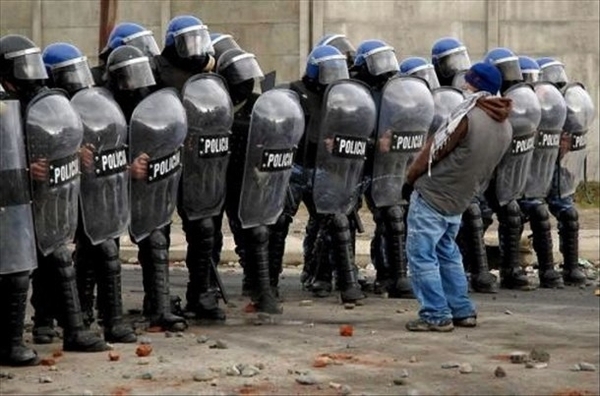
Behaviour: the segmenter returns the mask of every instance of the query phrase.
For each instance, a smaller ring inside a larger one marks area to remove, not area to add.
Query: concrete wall
[[[160,46],[163,41],[165,28],[171,17],[183,14],[198,15],[211,31],[233,34],[243,47],[256,54],[264,71],[277,70],[279,82],[297,78],[302,73],[305,58],[311,47],[323,33],[343,32],[356,44],[367,38],[380,38],[395,46],[399,60],[412,55],[429,57],[431,45],[437,38],[448,35],[459,37],[468,47],[472,60],[479,60],[494,46],[507,46],[517,53],[535,57],[554,56],[564,61],[571,79],[584,82],[599,109],[599,43],[600,3],[596,0],[384,0],[259,0],[119,0],[118,21],[131,21],[139,23],[154,31]],[[71,42],[81,48],[94,64],[98,50],[99,0],[0,0],[0,34],[17,33],[29,36],[41,47],[58,40]],[[592,180],[600,180],[598,153],[598,116],[596,118],[589,142],[590,155],[588,174]]]

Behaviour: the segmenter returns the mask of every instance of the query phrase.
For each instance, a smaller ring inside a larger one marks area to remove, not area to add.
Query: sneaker
[[[429,323],[419,318],[415,320],[411,321],[406,324],[406,329],[410,331],[421,332],[429,331],[440,332],[450,332],[454,330],[454,325],[450,319],[444,321],[438,324]]]
[[[472,317],[458,318],[454,318],[453,321],[453,325],[456,327],[461,327],[472,328],[477,326],[477,321],[475,316],[470,316]]]

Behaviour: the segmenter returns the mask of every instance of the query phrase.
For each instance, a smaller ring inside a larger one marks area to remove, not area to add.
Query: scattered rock
[[[503,378],[507,376],[506,371],[500,366],[499,366],[495,369],[494,373],[495,377],[499,378]]]
[[[152,342],[151,338],[147,337],[139,337],[138,340],[139,344],[144,345],[148,345],[152,344]]]
[[[299,306],[304,307],[308,307],[313,305],[313,301],[311,300],[302,300],[301,302],[300,300]]]
[[[214,344],[213,344],[208,348],[213,349],[228,349],[228,346],[226,342],[222,340],[218,339],[220,340],[216,340]]]
[[[207,336],[203,335],[199,337],[198,337],[196,341],[198,342],[196,343],[202,344],[206,343],[209,339]]]
[[[542,362],[546,363],[550,361],[550,354],[546,351],[542,349],[536,348],[535,348],[530,352],[530,356],[531,360],[538,362]]]
[[[408,381],[407,380],[406,378],[396,378],[394,379],[393,380],[393,384],[398,386],[402,386],[406,385]]]
[[[241,374],[241,372],[235,364],[234,366],[228,367],[226,369],[225,374],[228,376],[240,376]]]
[[[473,372],[473,369],[471,364],[467,363],[462,363],[459,368],[459,372],[462,374],[469,374]]]
[[[184,337],[184,333],[180,331],[178,332],[176,332],[175,335],[177,338],[182,338]]]
[[[409,376],[409,371],[406,369],[402,369],[399,375],[400,378],[408,378]]]
[[[296,378],[296,382],[302,385],[315,385],[319,383],[319,381],[317,378],[310,374],[306,374],[304,375],[300,375],[300,376]]]
[[[513,314],[512,311],[508,310],[505,310],[504,314],[505,313],[507,315],[512,315]]]
[[[244,366],[244,367],[241,371],[241,376],[246,378],[253,377],[259,374],[260,373],[260,369],[252,365],[247,365],[249,366]]]
[[[43,376],[39,378],[39,383],[51,383],[53,382],[52,378],[51,378],[47,376]]]
[[[213,380],[215,378],[215,374],[213,373],[209,370],[203,369],[199,369],[201,370],[196,371],[193,376],[194,381],[199,382],[205,382]]]
[[[418,362],[418,358],[417,357],[413,355],[413,356],[410,357],[409,361],[410,363],[414,363]]]
[[[123,374],[122,377],[124,379],[129,379],[132,377],[128,374]]]
[[[460,367],[460,363],[454,362],[445,362],[447,363],[443,363],[441,366],[442,369],[449,369],[456,368]]]
[[[63,351],[59,349],[54,351],[53,352],[52,356],[55,358],[59,358],[63,356]]]
[[[83,395],[86,396],[93,396],[93,391],[87,389],[83,391]]]
[[[353,335],[353,327],[350,325],[341,325],[339,329],[339,332],[340,336],[345,337],[352,337]]]
[[[53,358],[45,358],[41,360],[40,364],[43,366],[52,366],[56,365],[56,360]]]
[[[528,359],[528,354],[524,352],[518,351],[510,353],[510,361],[515,364],[520,364],[525,363]]]
[[[12,379],[14,378],[14,374],[10,372],[7,372],[4,371],[0,372],[0,379]]]
[[[149,344],[140,344],[142,345],[138,345],[135,352],[138,357],[142,357],[149,356],[152,352],[153,349],[151,345]]]
[[[114,351],[110,351],[108,354],[109,361],[119,361],[120,358],[120,354]]]
[[[344,309],[349,310],[353,310],[355,308],[356,304],[352,303],[345,303],[344,305]]]
[[[529,361],[531,362],[527,362],[525,366],[527,368],[542,369],[548,367],[548,363],[542,362],[537,362]]]
[[[314,361],[313,363],[313,367],[318,368],[326,367],[327,366],[332,363],[332,359],[330,357],[326,356],[318,356]]]
[[[149,365],[150,361],[148,358],[142,357],[137,361],[138,366],[139,365]]]
[[[58,370],[57,366],[50,366],[49,369],[49,371],[53,371],[54,372],[58,371]]]
[[[580,371],[585,371],[594,372],[597,370],[595,365],[590,363],[584,362],[580,362],[578,365]]]
[[[352,388],[348,385],[342,385],[341,390],[340,388],[339,393],[343,396],[347,396],[351,394],[352,392]]]
[[[153,374],[149,372],[144,372],[139,378],[143,380],[152,380],[153,378]]]
[[[262,362],[260,362],[254,365],[260,370],[264,370],[265,366]]]
[[[343,385],[338,383],[332,382],[331,382],[327,385],[331,388],[336,390],[340,390],[342,386]]]
[[[166,338],[172,338],[174,335],[175,334],[169,331],[165,331],[165,333],[164,333]]]

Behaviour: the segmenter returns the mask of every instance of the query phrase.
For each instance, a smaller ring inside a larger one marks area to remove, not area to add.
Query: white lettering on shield
[[[164,178],[177,171],[181,163],[181,151],[177,150],[172,154],[148,165],[150,170],[149,175],[149,181],[153,181]]]
[[[73,179],[79,175],[79,158],[75,156],[72,160],[66,163],[51,167],[52,172],[51,175],[50,185],[57,185],[65,183]]]
[[[102,170],[101,168],[102,173],[113,171],[118,169],[123,168],[127,165],[127,159],[126,154],[124,149],[119,151],[113,152],[107,154],[103,154],[101,157]]]
[[[395,145],[392,149],[392,151],[412,151],[419,150],[423,146],[424,134],[414,135],[410,135],[397,135]]]
[[[512,154],[514,155],[523,154],[533,150],[535,143],[535,135],[527,135],[529,136],[513,139],[513,145]]]
[[[336,137],[337,143],[337,149],[336,151],[339,156],[348,157],[361,157],[365,156],[367,143],[365,140],[361,140],[341,137]]]

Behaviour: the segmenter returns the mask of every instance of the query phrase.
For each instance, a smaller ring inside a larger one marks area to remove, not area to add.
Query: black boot
[[[99,249],[94,249],[89,240],[81,231],[77,236],[77,242],[75,251],[73,256],[77,282],[78,291],[85,325],[88,330],[95,320],[94,307],[95,298],[94,291],[96,284],[96,270],[97,266],[101,265],[98,260]]]
[[[248,263],[252,268],[255,273],[257,281],[257,289],[258,293],[255,297],[255,303],[257,311],[270,314],[281,314],[282,311],[271,287],[271,283],[269,267],[269,252],[268,248],[269,238],[269,229],[265,226],[258,226],[247,231],[248,238],[247,251]]]
[[[559,213],[559,226],[560,250],[563,256],[563,277],[565,285],[584,285],[587,279],[586,275],[579,267],[579,242],[578,238],[579,230],[578,213],[575,207],[571,207]]]
[[[313,270],[313,278],[310,285],[310,289],[315,297],[320,298],[325,298],[331,295],[332,289],[332,281],[333,269],[330,258],[328,246],[330,241],[327,237],[327,228],[320,228],[317,235],[313,249],[312,257],[315,262]]]
[[[151,262],[144,265],[152,265],[151,294],[151,301],[149,304],[152,308],[149,317],[151,327],[159,327],[169,331],[184,331],[187,327],[187,321],[182,317],[175,315],[171,312],[171,306],[169,276],[168,248],[169,243],[166,234],[168,227],[162,227],[164,228],[155,230],[146,238],[140,242],[140,249],[149,249],[149,255]]]
[[[341,297],[342,302],[347,303],[353,303],[365,297],[358,282],[357,272],[355,270],[353,250],[351,243],[348,218],[344,215],[334,215],[329,225],[332,239],[332,247],[335,259]]]
[[[553,248],[552,244],[551,227],[548,208],[546,204],[540,204],[533,207],[530,214],[530,223],[533,236],[533,248],[536,254],[538,261],[538,274],[540,282],[540,287],[545,288],[563,288],[564,286],[561,275],[554,267]]]
[[[384,213],[386,249],[386,254],[392,275],[393,283],[388,290],[390,298],[415,298],[412,291],[412,287],[408,278],[407,269],[407,261],[405,253],[404,229],[404,220],[403,211],[400,206],[393,206],[386,209]]]
[[[66,246],[62,246],[51,254],[59,279],[60,295],[63,298],[59,306],[62,310],[59,320],[63,327],[64,332],[63,341],[63,349],[66,351],[89,352],[96,352],[105,351],[110,349],[106,343],[99,337],[95,334],[85,329],[77,288],[75,270],[71,262],[71,258]]]
[[[385,226],[382,219],[381,224],[377,223],[375,233],[370,245],[370,252],[371,260],[375,268],[376,273],[373,288],[374,294],[380,295],[389,291],[389,289],[393,287],[394,282],[389,271],[390,267],[386,253],[387,245],[384,234],[385,234]]]
[[[138,260],[142,270],[142,281],[144,293],[143,300],[142,311],[143,317],[149,317],[157,308],[153,306],[153,302],[156,300],[155,295],[153,278],[154,280],[154,266],[152,263],[151,249],[146,239],[139,243]]]
[[[502,257],[501,278],[501,287],[509,289],[521,289],[525,290],[530,289],[530,284],[526,274],[521,267],[520,260],[520,238],[523,230],[521,214],[519,206],[516,201],[512,201],[500,209],[500,219],[498,232],[500,237],[500,248]]]
[[[102,313],[105,341],[115,343],[132,343],[137,341],[137,337],[132,327],[124,323],[123,318],[121,275],[121,264],[119,260],[117,245],[114,240],[107,240],[100,245],[103,258],[103,266],[100,279],[98,285],[99,303],[99,308]]]
[[[33,271],[32,278],[32,288],[31,303],[34,309],[32,336],[33,335],[33,344],[50,344],[58,337],[58,333],[55,329],[54,325],[56,314],[55,306],[57,305],[56,297],[58,280],[56,277],[56,271],[52,270],[53,263],[49,257],[44,257],[38,253],[38,267]]]
[[[317,259],[314,254],[316,250],[315,246],[317,242],[317,238],[319,231],[319,222],[315,216],[309,216],[307,224],[305,228],[305,234],[303,242],[303,261],[304,263],[302,272],[300,278],[301,283],[305,288],[309,288],[314,281],[315,274],[315,270],[317,266]],[[270,245],[274,243],[273,239],[274,231],[272,231]],[[272,250],[271,245],[269,250]]]
[[[23,340],[24,324],[27,301],[27,296],[29,284],[29,272],[21,272],[19,273],[4,275],[0,276],[0,316],[2,323],[0,326],[0,364],[11,366],[31,366],[39,364],[40,360],[36,352],[24,345]]]
[[[495,276],[490,273],[488,263],[486,250],[484,240],[484,225],[479,204],[475,203],[471,203],[468,208],[463,214],[463,221],[459,238],[462,238],[463,252],[470,274],[470,283],[473,291],[481,293],[497,293],[498,289]]]
[[[283,269],[283,263],[285,248],[285,241],[287,234],[287,230],[289,226],[287,218],[284,216],[280,216],[278,220],[279,225],[277,223],[269,227],[269,243],[268,247],[269,251],[269,270],[271,287],[276,298],[280,298],[279,285],[279,279]]]

